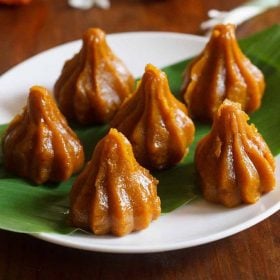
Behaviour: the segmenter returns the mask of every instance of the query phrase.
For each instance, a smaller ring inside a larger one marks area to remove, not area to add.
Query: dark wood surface
[[[280,279],[280,225],[279,221],[280,211],[266,220],[251,228],[227,238],[208,244],[192,248],[162,253],[146,254],[110,254],[83,251],[62,247],[39,240],[27,235],[0,231],[0,279],[177,279]],[[22,7],[7,7],[0,4],[0,73],[3,73],[12,66],[37,53],[64,42],[80,38],[83,31],[90,26],[99,26],[108,33],[127,31],[147,30],[184,32],[196,34],[200,33],[199,26],[201,22],[207,18],[207,11],[211,8],[217,8],[221,10],[228,10],[244,2],[240,0],[173,0],[168,1],[160,0],[113,0],[111,10],[92,9],[86,12],[69,8],[65,0],[33,0],[32,4]],[[238,34],[245,36],[274,23],[280,18],[278,9],[278,17],[273,11],[274,21],[271,14],[261,16],[239,27]]]

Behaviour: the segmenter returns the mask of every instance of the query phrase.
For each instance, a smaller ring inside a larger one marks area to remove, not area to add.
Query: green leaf
[[[68,191],[68,186],[62,185],[57,189],[30,186],[26,181],[11,177],[5,177],[5,179],[1,179],[0,188],[1,197],[0,202],[1,207],[0,216],[0,228],[13,231],[34,233],[35,232],[47,232],[68,233],[75,230],[69,226],[67,222],[68,206],[69,205],[66,194]]]
[[[274,68],[279,71],[280,69],[280,62],[279,39],[279,35],[280,25],[275,25],[263,32],[254,35],[247,39],[242,40],[240,43],[242,50],[251,58],[253,62],[260,66],[262,69],[266,69],[266,67],[270,67]]]
[[[68,194],[75,177],[63,183],[54,185],[50,184],[36,187],[24,180],[11,175],[4,170],[0,153],[0,228],[13,231],[29,233],[42,232],[69,233],[75,230],[68,225],[67,216],[69,204],[68,199]],[[280,123],[280,94],[279,90],[280,72],[280,51],[278,51],[280,43],[280,26],[275,26],[263,32],[241,41],[240,44],[243,50],[250,58],[265,74],[267,86],[263,100],[261,109],[252,115],[250,121],[255,124],[269,145],[274,155],[280,154],[280,135],[279,131]],[[182,162],[175,167],[168,170],[154,173],[154,176],[159,179],[158,193],[161,199],[163,212],[168,212],[173,210],[183,204],[195,199],[199,194],[195,181],[195,172],[193,158],[196,144],[209,130],[211,126],[196,123],[196,134],[194,143],[191,145],[189,153]],[[97,126],[89,128],[74,127],[82,142],[85,148],[88,160],[96,143],[108,132],[108,126]],[[181,62],[164,68],[168,76],[171,88],[175,95],[180,98],[179,94],[182,81],[182,74],[189,60]],[[0,135],[4,132],[6,125],[0,126]]]

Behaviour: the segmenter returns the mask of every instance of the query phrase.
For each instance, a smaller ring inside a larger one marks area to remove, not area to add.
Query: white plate
[[[36,234],[35,236],[53,243],[76,248],[95,251],[126,253],[133,253],[156,252],[191,247],[220,239],[241,231],[263,220],[280,209],[280,188],[278,187],[274,191],[262,197],[260,201],[254,205],[242,206],[232,209],[228,209],[199,200],[195,201],[168,214],[163,215],[151,224],[148,229],[120,238],[109,236],[99,237],[87,234],[77,233],[70,235],[64,235],[44,233]],[[206,39],[201,37],[172,33],[144,32],[108,35],[108,42],[117,55],[121,57],[135,76],[140,76],[143,72],[146,63],[152,63],[159,67],[171,64],[196,54],[204,47]],[[31,58],[13,68],[1,77],[0,82],[0,123],[7,123],[25,102],[29,87],[35,84],[42,85],[52,90],[53,85],[59,74],[64,61],[70,57],[79,50],[81,44],[78,40],[49,50]],[[277,160],[277,187],[279,184],[279,160]]]

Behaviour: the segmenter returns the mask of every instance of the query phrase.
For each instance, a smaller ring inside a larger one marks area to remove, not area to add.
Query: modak
[[[2,141],[3,155],[5,167],[10,171],[20,176],[28,179],[37,184],[41,184],[48,181],[57,182],[63,181],[67,179],[74,173],[80,170],[84,162],[84,152],[79,140],[75,134],[68,125],[65,119],[58,109],[53,99],[44,87],[35,86],[30,89],[27,105],[22,112],[15,117],[9,125],[3,137]]]
[[[97,28],[90,28],[84,33],[83,40],[83,45],[79,53],[65,63],[61,74],[55,85],[54,94],[60,109],[67,119],[73,121],[83,124],[91,124],[104,123],[111,119],[122,102],[128,95],[132,93],[134,85],[134,79],[123,63],[111,50],[106,41],[106,37],[104,32]]]
[[[247,122],[249,118],[247,114],[241,110],[241,104],[225,100],[219,108],[215,116],[212,128],[209,134],[204,137],[197,145],[195,156],[195,163],[199,174],[202,191],[206,200],[222,204],[228,207],[232,207],[244,203],[255,203],[260,197],[264,193],[271,191],[275,186],[275,177],[274,173],[275,167],[275,161],[266,143],[254,125],[249,125]]]
[[[238,45],[235,35],[235,26],[231,24],[221,25],[214,26],[210,40],[202,52],[190,65],[187,70],[185,75],[182,93],[184,99],[190,111],[191,117],[204,121],[212,121],[214,114],[225,98],[240,103],[242,109],[248,113],[255,111],[260,107],[265,86],[264,77],[261,71],[255,66],[251,62],[242,52]]]
[[[70,218],[72,225],[81,228],[91,231],[97,235],[111,233],[118,236],[122,236],[134,231],[140,230],[146,228],[152,220],[156,219],[160,214],[160,200],[157,194],[157,187],[158,181],[144,168],[137,163],[134,157],[131,145],[124,135],[115,129],[111,129],[107,135],[98,143],[93,153],[92,158],[74,183],[70,195]]]
[[[137,88],[135,93],[126,99],[111,122],[111,126],[116,128],[124,134],[132,144],[135,156],[138,162],[145,167],[158,170],[172,166],[178,163],[188,151],[189,146],[193,140],[195,128],[193,122],[188,116],[186,107],[173,96],[170,90],[166,74],[150,64],[146,66],[145,72]]]

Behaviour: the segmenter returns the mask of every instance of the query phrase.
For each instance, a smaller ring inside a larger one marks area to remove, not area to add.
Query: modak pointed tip
[[[47,89],[44,87],[39,85],[35,85],[31,87],[29,91],[29,93],[36,92],[38,92],[45,95],[48,94],[49,94]]]
[[[219,24],[215,26],[212,30],[211,34],[212,38],[218,38],[222,36],[226,38],[231,38],[231,37],[235,38],[235,35],[236,25],[229,23],[225,24]]]
[[[83,36],[83,40],[85,44],[90,44],[90,43],[95,41],[96,42],[104,41],[106,37],[106,36],[105,32],[102,29],[94,27],[93,28],[89,28],[84,32]]]
[[[132,149],[131,144],[127,138],[126,139],[125,135],[116,129],[111,127],[108,133],[103,139],[104,141],[107,140],[107,142],[111,142],[113,141],[118,143],[122,146],[126,145],[131,153],[132,153]],[[112,143],[108,144],[111,145],[111,144]],[[130,150],[131,148],[131,152]],[[134,156],[133,157],[134,159]]]
[[[167,83],[167,77],[165,73],[166,72],[164,72],[152,64],[147,64],[145,67],[144,75],[143,75],[144,77],[148,76],[149,78],[156,79],[166,80]]]
[[[108,131],[108,135],[120,135],[120,133],[117,129],[113,128],[110,128],[109,133]],[[121,135],[123,135],[122,133]]]
[[[225,99],[220,106],[219,106],[216,114],[215,117],[218,118],[224,113],[228,113],[233,112],[237,114],[239,114],[246,115],[249,119],[249,116],[242,110],[241,105],[240,103],[232,101],[228,99]]]
[[[145,72],[148,72],[149,71],[153,73],[157,73],[157,74],[162,72],[160,69],[153,65],[153,64],[150,63],[146,65],[145,68]]]
[[[214,123],[215,121],[215,120],[220,119],[225,120],[226,118],[226,116],[233,115],[234,115],[237,120],[241,117],[243,121],[247,123],[250,119],[250,116],[243,110],[242,109],[241,105],[239,102],[235,102],[228,99],[225,99],[221,105],[219,107],[215,116],[214,117]]]

